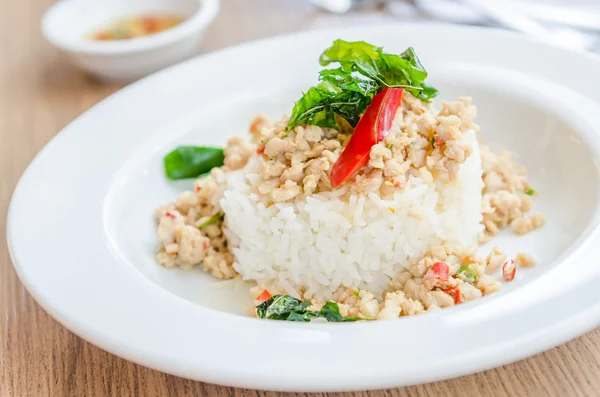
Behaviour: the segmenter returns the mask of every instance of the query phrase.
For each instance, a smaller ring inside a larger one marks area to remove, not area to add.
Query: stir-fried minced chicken
[[[485,226],[485,233],[479,239],[483,242],[498,234],[499,230],[509,225],[515,233],[521,235],[540,227],[545,223],[545,216],[540,213],[530,214],[533,204],[532,196],[534,192],[527,180],[525,169],[517,165],[512,161],[510,152],[506,151],[495,153],[486,145],[480,145],[482,161],[484,187],[483,191],[482,204],[483,225]]]
[[[377,193],[383,198],[389,197],[398,189],[405,185],[411,174],[431,183],[434,179],[445,183],[456,178],[459,167],[470,154],[471,148],[462,133],[480,128],[473,122],[477,110],[471,103],[471,98],[464,97],[452,102],[443,102],[441,111],[436,115],[429,111],[429,105],[405,92],[402,108],[397,114],[391,131],[382,141],[372,146],[368,163],[358,171],[350,181],[350,193]],[[255,142],[259,143],[258,151],[265,159],[259,171],[263,181],[259,187],[260,193],[268,196],[274,203],[285,202],[299,196],[332,190],[329,172],[352,135],[329,128],[323,128],[313,125],[299,126],[290,131],[286,130],[287,118],[273,123],[261,117],[254,120],[251,127]]]
[[[214,168],[208,177],[198,179],[194,184],[194,192],[183,192],[175,202],[156,209],[156,215],[158,222],[158,241],[159,245],[157,259],[160,264],[166,267],[178,267],[189,270],[198,264],[205,271],[220,279],[228,279],[234,277],[237,273],[233,268],[233,255],[228,251],[227,240],[223,232],[223,219],[218,202],[221,196],[224,173],[243,168],[256,149],[241,138],[237,137],[229,140],[225,152],[225,165],[220,168]]]
[[[287,118],[273,122],[259,115],[250,126],[251,139],[231,138],[225,149],[224,166],[212,170],[209,176],[198,179],[194,185],[194,191],[182,193],[175,202],[157,209],[158,233],[157,260],[162,266],[189,269],[198,266],[218,279],[234,278],[237,274],[233,266],[234,259],[223,231],[228,219],[218,204],[223,192],[226,172],[243,169],[252,156],[260,156],[262,163],[259,170],[261,180],[258,190],[273,205],[332,189],[329,177],[330,170],[350,138],[351,131],[301,125],[287,132]],[[473,121],[477,111],[469,98],[460,98],[452,102],[444,102],[439,113],[432,113],[429,105],[405,92],[402,108],[389,135],[371,148],[369,160],[344,186],[347,193],[375,193],[384,198],[403,188],[410,176],[417,176],[427,183],[452,181],[457,175],[459,167],[471,155],[471,148],[464,138],[466,131],[480,129]],[[498,290],[501,284],[489,274],[504,267],[509,258],[496,246],[485,259],[476,256],[476,247],[463,248],[446,242],[429,249],[423,258],[393,278],[386,293],[378,297],[365,290],[342,288],[335,295],[341,315],[369,319],[385,319],[435,310],[475,299]],[[482,241],[496,235],[501,228],[509,226],[520,235],[543,225],[545,218],[540,214],[530,214],[532,207],[531,189],[524,170],[512,162],[508,152],[495,153],[485,145],[480,145],[484,182],[482,209],[485,232]],[[518,267],[535,266],[535,258],[520,252],[514,260]],[[312,299],[313,309],[318,310],[325,302]],[[257,287],[252,293],[262,290]]]

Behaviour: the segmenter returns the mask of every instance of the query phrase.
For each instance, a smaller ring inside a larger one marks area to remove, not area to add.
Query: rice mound
[[[449,183],[426,183],[419,177],[410,176],[406,185],[389,199],[382,199],[376,193],[356,194],[348,191],[348,186],[331,191],[300,197],[290,202],[270,204],[257,190],[260,179],[258,172],[262,159],[258,156],[252,157],[244,169],[228,173],[224,192],[219,204],[227,216],[224,232],[229,242],[229,248],[235,258],[233,267],[244,279],[256,281],[259,285],[295,296],[331,299],[340,287],[351,287],[368,290],[378,296],[388,288],[389,283],[399,272],[409,268],[411,264],[421,259],[430,246],[439,244],[444,241],[465,246],[475,245],[481,229],[482,170],[478,144],[473,130],[464,134],[473,152],[460,167],[457,179]]]

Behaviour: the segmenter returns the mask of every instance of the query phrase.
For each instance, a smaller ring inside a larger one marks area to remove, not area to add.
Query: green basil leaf
[[[307,308],[311,305],[311,301],[301,301],[300,299],[292,297],[288,295],[274,295],[273,297],[257,306],[257,317],[276,320],[299,321],[309,321],[314,316],[314,312],[307,311]]]
[[[352,74],[341,69],[326,69],[320,72],[319,79],[322,81],[330,83],[333,90],[342,91],[351,91],[359,93],[365,96],[372,97],[379,91],[379,87],[376,82],[366,79],[361,79],[354,76]]]
[[[362,320],[357,317],[344,317],[340,314],[339,309],[339,305],[335,302],[327,302],[319,312],[319,317],[323,317],[330,322],[350,322]]]
[[[288,321],[307,322],[311,321],[311,320],[314,316],[313,312],[304,312],[306,313],[297,312],[291,311],[288,316],[284,318],[279,318],[282,320]]]
[[[288,124],[288,130],[293,128],[301,124],[306,124],[315,125],[323,127],[332,127],[336,124],[334,114],[329,107],[328,103],[332,102],[334,95],[322,90],[317,87],[312,87],[295,103],[290,120]]]
[[[356,42],[348,42],[337,39],[331,47],[325,50],[320,59],[321,66],[326,66],[335,62],[339,63],[342,70],[347,72],[355,71],[368,78],[377,82],[382,87],[402,87],[421,99],[429,100],[438,94],[437,90],[428,85],[422,86],[428,75],[425,69],[422,65],[413,48],[409,48],[399,55],[385,53],[381,48],[362,41]],[[427,93],[422,94],[425,89]]]
[[[363,41],[349,42],[337,39],[320,57],[321,66],[327,66],[337,62],[338,68],[321,70],[319,77],[320,84],[311,88],[295,103],[287,128],[289,131],[298,125],[307,124],[328,127],[336,126],[336,117],[343,118],[352,128],[356,125],[376,94],[387,87],[402,87],[422,100],[429,101],[438,94],[437,90],[426,83],[427,73],[413,49],[409,48],[400,55],[384,53],[382,49]]]
[[[420,85],[422,89],[422,90],[417,97],[424,101],[428,102],[430,101],[439,94],[439,91],[425,82],[421,82]]]
[[[340,313],[338,304],[334,302],[327,302],[319,312],[313,311],[307,309],[311,306],[311,302],[307,300],[303,301],[297,298],[292,297],[288,295],[275,295],[268,300],[260,304],[256,308],[256,313],[258,318],[277,320],[307,322],[314,318],[320,317],[325,319],[330,322],[343,322],[358,321],[363,319],[355,317],[342,317]]]
[[[287,129],[292,129],[298,125],[306,124],[315,125],[322,127],[334,127],[336,123],[335,115],[337,114],[347,121],[352,127],[356,126],[362,114],[371,101],[373,95],[367,96],[360,92],[358,87],[356,90],[344,90],[340,89],[327,80],[318,86],[310,88],[295,105]]]
[[[180,146],[168,154],[164,159],[164,166],[167,177],[173,180],[190,178],[194,178],[200,175],[208,172],[213,168],[222,166],[224,163],[224,154],[223,149],[210,147]]]

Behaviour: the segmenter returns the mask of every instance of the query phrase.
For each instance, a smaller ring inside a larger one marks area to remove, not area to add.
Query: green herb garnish
[[[327,321],[332,322],[352,322],[362,320],[357,317],[342,317],[339,311],[339,307],[337,303],[330,301],[325,304],[318,314],[318,317],[324,317]]]
[[[201,229],[208,226],[213,224],[223,219],[224,218],[224,214],[222,213],[218,213],[212,216],[199,226],[199,229]]]
[[[431,141],[431,144],[432,148],[435,149],[435,137],[434,135],[431,139],[430,143]]]
[[[297,298],[292,297],[288,295],[275,295],[257,306],[256,309],[257,317],[276,320],[293,321],[303,321],[307,322],[316,317],[314,312],[308,310],[307,308],[311,306],[311,302],[307,300],[303,301]]]
[[[529,188],[525,191],[525,195],[526,194],[530,196],[533,196],[535,194],[535,190],[530,187],[531,188]]]
[[[416,96],[427,101],[437,94],[437,90],[424,83],[428,75],[417,56],[413,48],[409,48],[399,55],[386,53],[381,48],[362,41],[354,42],[348,42],[337,39],[332,46],[324,51],[320,58],[321,65],[326,66],[332,63],[339,63],[340,67],[334,70],[344,73],[358,72],[363,77],[371,80],[381,88],[388,87],[404,88]]]
[[[336,123],[336,114],[347,121],[352,127],[356,126],[362,114],[370,103],[372,98],[377,92],[377,87],[369,82],[357,82],[353,89],[347,88],[352,85],[350,74],[348,73],[345,81],[341,81],[335,84],[327,80],[323,81],[316,87],[311,88],[296,102],[289,122],[287,128],[289,130],[301,124],[309,124],[324,127],[335,127]]]
[[[472,267],[464,265],[458,269],[457,274],[458,275],[462,277],[464,281],[466,281],[470,283],[472,283],[477,279],[477,275],[475,271]]]
[[[348,322],[361,320],[360,318],[354,317],[342,317],[340,313],[338,304],[334,302],[327,302],[320,311],[312,311],[307,309],[313,304],[307,300],[303,301],[297,298],[287,295],[275,295],[268,300],[260,304],[256,308],[256,313],[258,318],[275,320],[292,321],[308,322],[315,318],[324,318],[330,322]]]
[[[386,87],[403,88],[423,100],[428,101],[439,93],[436,89],[425,83],[428,74],[421,64],[414,50],[410,47],[400,55],[384,53],[381,47],[377,47],[363,41],[349,42],[337,39],[320,57],[320,65],[327,66],[334,63],[340,65],[336,68],[322,70],[319,75],[320,84],[309,89],[295,104],[287,129],[291,129],[298,125],[309,124],[325,127],[333,127],[337,125],[336,115],[346,121],[354,128],[374,96]]]
[[[164,166],[167,177],[174,180],[199,177],[198,176],[208,172],[213,168],[222,166],[224,163],[224,152],[221,148],[185,146],[180,146],[168,154],[164,159]]]
[[[358,290],[354,290],[353,293],[354,296],[359,297],[360,297],[360,292]]]

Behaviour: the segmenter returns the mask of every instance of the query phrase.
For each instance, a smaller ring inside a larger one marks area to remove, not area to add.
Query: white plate
[[[600,180],[596,159],[600,151],[600,58],[553,48],[500,31],[433,25],[405,25],[318,31],[255,42],[201,57],[168,69],[127,88],[105,100],[64,129],[33,161],[14,192],[8,218],[8,239],[15,266],[25,286],[44,309],[73,332],[101,348],[132,361],[176,375],[214,383],[253,388],[312,391],[381,388],[425,382],[462,375],[508,363],[560,344],[600,324],[600,269],[597,262]],[[300,324],[245,318],[239,297],[234,292],[213,290],[211,278],[199,271],[188,273],[160,268],[152,259],[155,241],[152,208],[173,199],[178,192],[190,186],[191,182],[172,184],[162,176],[161,157],[177,144],[223,144],[227,136],[244,133],[252,115],[261,111],[275,117],[291,109],[293,99],[315,82],[320,52],[337,37],[374,42],[395,53],[414,45],[444,98],[471,94],[479,108],[483,138],[492,144],[514,150],[528,168],[533,185],[540,193],[535,205],[549,216],[545,228],[520,238],[507,235],[495,241],[513,253],[521,250],[533,253],[542,262],[537,268],[518,272],[517,278],[500,292],[480,300],[443,311],[394,321],[353,324]]]

